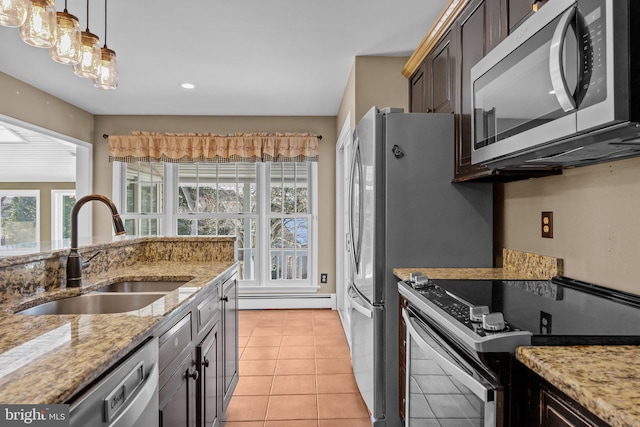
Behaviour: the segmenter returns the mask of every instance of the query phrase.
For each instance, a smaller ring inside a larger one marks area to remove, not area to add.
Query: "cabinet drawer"
[[[218,304],[218,293],[216,292],[198,305],[197,310],[197,329],[199,333],[214,317],[217,313],[219,309]]]
[[[174,358],[178,356],[184,349],[188,347],[191,341],[191,314],[189,313],[166,332],[159,337],[159,369],[161,373],[164,370]]]

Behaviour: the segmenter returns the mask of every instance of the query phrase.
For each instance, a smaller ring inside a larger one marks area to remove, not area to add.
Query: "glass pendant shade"
[[[94,79],[98,77],[101,60],[101,53],[99,43],[99,38],[94,34],[84,30],[81,34],[81,42],[79,62],[73,65],[74,73],[78,76],[90,79]]]
[[[22,26],[26,19],[28,5],[27,0],[0,0],[0,25],[8,27],[17,27]]]
[[[54,45],[50,50],[50,55],[53,60],[63,64],[75,64],[79,61],[81,41],[81,32],[78,19],[65,11],[63,12],[57,12],[57,30],[56,41]]]
[[[101,49],[101,63],[98,77],[94,81],[94,86],[106,90],[113,90],[117,88],[118,82],[118,72],[117,61],[115,51],[108,49],[106,46]]]
[[[20,35],[23,41],[32,46],[44,48],[49,48],[53,46],[55,42],[57,29],[56,14],[53,0],[28,0],[28,4],[26,20],[20,28]]]

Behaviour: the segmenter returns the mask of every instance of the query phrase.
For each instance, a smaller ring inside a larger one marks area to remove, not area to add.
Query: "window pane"
[[[270,171],[270,175],[271,189],[270,193],[271,201],[271,212],[276,213],[304,213],[309,212],[308,201],[308,183],[309,167],[308,163],[299,162],[293,163],[279,163],[271,164]]]
[[[128,218],[124,220],[126,235],[131,236],[155,236],[160,234],[162,224],[162,220],[158,218]]]
[[[197,221],[188,219],[177,219],[177,235],[197,235]]]
[[[138,163],[126,163],[126,194],[125,213],[159,213],[163,212],[163,193],[164,167],[163,163],[138,162]]]
[[[0,194],[0,245],[4,247],[11,247],[24,246],[26,243],[31,245],[39,242],[38,218],[39,216],[38,207],[38,196],[32,195],[8,194]]]

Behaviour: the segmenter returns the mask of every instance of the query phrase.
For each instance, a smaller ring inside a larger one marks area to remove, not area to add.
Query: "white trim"
[[[52,242],[57,241],[64,241],[62,234],[63,232],[63,210],[64,206],[63,199],[64,196],[76,196],[76,190],[68,189],[51,189],[51,236],[50,238]]]
[[[72,144],[76,146],[76,175],[75,179],[76,191],[76,197],[80,198],[93,192],[93,144],[67,135],[4,115],[0,114],[0,121],[4,123],[16,126],[60,140],[60,142]],[[89,205],[80,211],[78,217],[78,236],[92,236],[92,205]]]
[[[284,295],[270,296],[266,295],[262,296],[252,295],[239,295],[238,300],[238,307],[240,310],[263,309],[293,309],[316,308],[324,308],[336,310],[336,294],[330,294],[298,295]]]

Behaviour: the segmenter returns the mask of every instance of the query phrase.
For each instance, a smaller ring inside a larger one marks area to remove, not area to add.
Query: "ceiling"
[[[92,82],[74,75],[70,66],[61,65],[50,59],[47,49],[38,49],[21,41],[18,28],[0,27],[0,71],[27,83],[96,115],[185,115],[336,116],[355,56],[410,55],[433,24],[448,0],[192,0],[187,2],[160,0],[112,1],[108,2],[108,47],[116,51],[120,70],[119,88],[113,92],[93,88]],[[104,2],[92,0],[90,4],[89,27],[104,42]],[[67,0],[68,12],[77,16],[83,29],[87,26],[85,1]],[[195,90],[185,90],[179,86],[184,82],[196,84]],[[64,1],[56,0],[56,10],[64,10]]]

